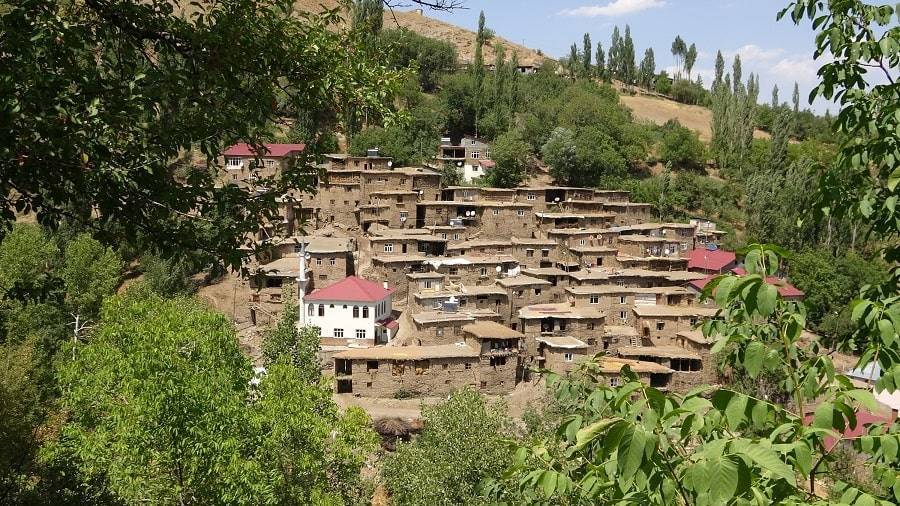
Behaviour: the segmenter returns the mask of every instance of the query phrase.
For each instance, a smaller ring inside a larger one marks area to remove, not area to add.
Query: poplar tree
[[[739,89],[742,85],[741,79],[742,75],[741,60],[739,54],[736,54],[734,58],[732,72],[733,79],[732,81],[734,86],[733,91],[736,95],[738,93]]]
[[[579,74],[578,69],[580,64],[580,60],[578,54],[577,46],[574,42],[570,47],[570,52],[568,60],[568,69],[570,74],[574,77]]]
[[[720,50],[718,50],[716,55],[714,80],[712,84],[712,88],[713,90],[718,86],[722,84],[724,69],[725,64],[723,56]]]
[[[621,78],[620,71],[620,64],[622,40],[620,34],[618,26],[615,26],[612,33],[610,49],[608,55],[607,67],[610,78]]]
[[[606,69],[606,59],[604,50],[601,42],[598,42],[597,45],[595,61],[596,61],[596,73],[598,78],[605,80],[607,76]]]
[[[777,109],[779,106],[779,90],[777,84],[775,84],[772,89],[771,106],[773,109]]]
[[[677,35],[671,46],[671,52],[676,62],[676,67],[677,67],[675,75],[676,79],[679,78],[684,67],[684,60],[686,52],[686,45],[683,39],[678,35]]]
[[[641,85],[647,88],[651,88],[655,74],[655,60],[654,53],[652,48],[647,48],[645,51],[644,57],[641,62],[639,73],[639,81]]]
[[[800,96],[799,91],[799,87],[797,82],[795,82],[794,85],[792,100],[793,100],[793,110],[795,114],[799,113]]]
[[[620,61],[622,78],[626,83],[630,85],[634,84],[635,74],[635,52],[630,30],[630,26],[626,25],[621,57]]]
[[[684,58],[684,63],[685,69],[688,75],[688,80],[690,80],[693,67],[694,67],[698,55],[697,52],[696,46],[693,42],[689,48],[686,52]]]
[[[584,76],[589,78],[591,75],[592,63],[591,65],[592,49],[592,45],[589,33],[585,33],[583,37],[583,43],[582,66],[581,70]]]
[[[485,40],[485,16],[482,10],[479,16],[476,38],[475,51],[472,69],[475,85],[474,107],[475,113],[476,136],[478,122],[483,106],[483,90],[485,73],[483,55],[483,47]]]

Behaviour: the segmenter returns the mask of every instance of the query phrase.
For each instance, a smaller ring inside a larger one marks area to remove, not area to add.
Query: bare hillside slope
[[[620,93],[620,102],[631,110],[635,119],[639,121],[648,121],[660,125],[672,119],[678,120],[682,125],[697,132],[702,141],[707,142],[711,141],[711,129],[712,115],[709,109],[701,106],[684,104],[663,98],[646,95],[632,95]],[[757,138],[769,138],[769,134],[757,129],[753,136]]]

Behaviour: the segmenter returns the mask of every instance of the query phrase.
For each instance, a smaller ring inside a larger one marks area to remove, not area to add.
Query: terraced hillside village
[[[13,505],[231,504],[424,505],[486,504],[894,504],[900,501],[900,225],[899,212],[900,37],[896,7],[862,1],[785,0],[783,13],[764,2],[731,3],[642,0],[480,2],[476,0],[88,0],[74,3],[26,0],[0,6],[0,502]],[[716,25],[695,26],[714,12]]]

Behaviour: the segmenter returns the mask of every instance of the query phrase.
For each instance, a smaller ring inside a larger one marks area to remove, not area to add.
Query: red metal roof
[[[857,409],[855,413],[856,417],[856,425],[851,427],[848,423],[842,434],[842,440],[855,439],[865,435],[868,431],[868,426],[874,424],[888,424],[893,423],[894,415],[890,413],[876,414],[864,409]],[[825,445],[828,450],[834,447],[838,440],[831,436],[826,436],[825,441]],[[803,418],[807,425],[812,425],[813,414],[809,413]]]
[[[776,286],[782,297],[801,297],[806,296],[804,292],[788,282],[784,279],[772,276],[766,277],[766,282]],[[742,276],[746,274],[746,270],[741,267],[737,267],[731,270],[731,272],[737,275]]]
[[[479,162],[480,166],[484,168],[492,168],[496,165],[494,161],[488,159],[484,159]]]
[[[305,301],[315,301],[319,300],[326,301],[371,302],[378,302],[394,292],[393,288],[384,288],[381,284],[374,282],[355,276],[350,276],[329,286],[319,289],[313,291],[305,297]]]
[[[787,298],[805,297],[805,293],[783,279],[772,276],[766,278],[767,283],[775,286],[782,297]],[[687,284],[701,291],[717,274],[714,274],[698,280],[692,280]],[[746,271],[742,267],[737,267],[730,270],[734,274],[740,276],[746,275]]]
[[[245,157],[266,156],[276,158],[284,157],[291,154],[302,152],[305,148],[305,144],[262,144],[262,150],[258,152],[254,150],[253,146],[245,143],[240,143],[232,146],[225,150],[223,154],[226,156],[241,156]]]
[[[719,249],[715,250],[701,249],[694,249],[689,252],[688,270],[695,269],[714,271],[720,271],[727,266],[735,261],[735,253],[728,251]]]

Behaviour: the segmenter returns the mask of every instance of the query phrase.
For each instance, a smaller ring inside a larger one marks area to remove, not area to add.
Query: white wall
[[[393,297],[389,296],[376,303],[369,303],[334,301],[305,301],[304,311],[307,325],[319,326],[321,337],[335,337],[334,332],[335,328],[343,329],[343,339],[355,339],[357,329],[365,331],[365,339],[376,339],[376,327],[375,322],[390,316],[392,308],[391,299]],[[359,318],[353,318],[353,306],[359,306]],[[363,317],[363,306],[369,309],[368,318]],[[324,316],[319,316],[319,305],[324,305]],[[382,313],[378,311],[379,306],[382,302],[385,309]],[[314,305],[311,317],[309,311],[309,305]]]
[[[468,163],[463,166],[463,180],[466,182],[470,182],[479,177],[485,174],[485,170],[478,164],[468,164]]]

